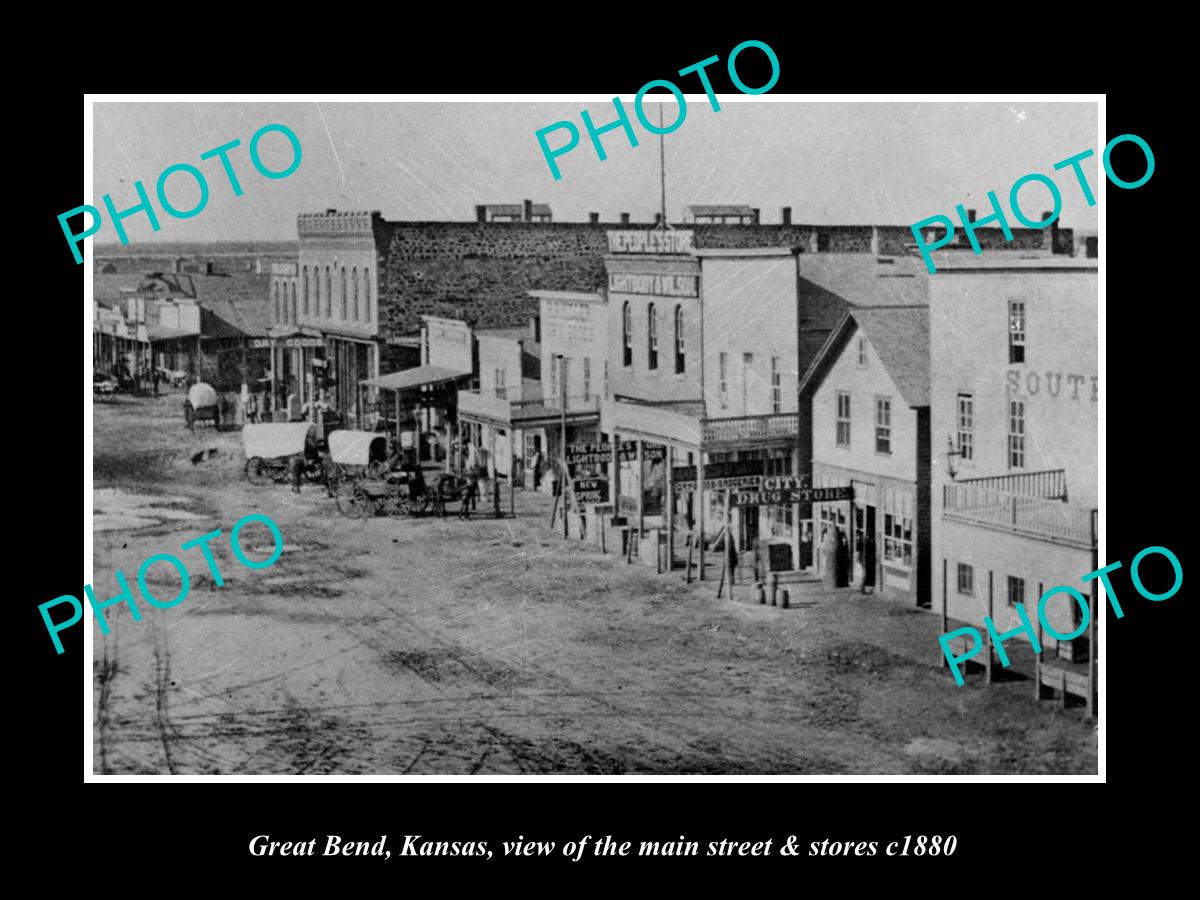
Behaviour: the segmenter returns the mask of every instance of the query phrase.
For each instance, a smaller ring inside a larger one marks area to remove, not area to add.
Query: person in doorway
[[[861,590],[863,594],[873,594],[875,589],[876,569],[876,547],[873,533],[867,533],[864,538],[863,552],[863,562],[864,568],[863,581]]]
[[[840,527],[837,531],[836,561],[837,579],[837,586],[842,587],[850,584],[851,562],[848,543],[845,532]]]
[[[538,490],[540,486],[543,469],[543,457],[540,449],[534,454],[533,461],[533,489]]]

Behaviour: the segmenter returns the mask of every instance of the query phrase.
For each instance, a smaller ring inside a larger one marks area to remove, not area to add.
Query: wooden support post
[[[674,447],[668,444],[665,449],[666,506],[665,510],[666,540],[666,560],[665,571],[669,573],[673,570],[674,551],[674,522],[675,502],[673,472],[674,462]]]
[[[606,554],[606,532],[607,528],[605,515],[601,513],[598,517],[599,537],[600,546],[602,554]]]
[[[626,540],[626,549],[625,560],[627,564],[631,564],[632,560],[635,537],[634,539],[634,527],[626,525],[622,530]]]
[[[554,527],[559,504],[560,496],[556,495],[553,502],[549,526],[552,530]]]
[[[728,488],[724,495],[725,509],[725,567],[728,574],[730,599],[733,600],[733,588],[736,572],[735,553],[732,521],[731,492]]]
[[[706,511],[704,484],[704,453],[702,445],[697,451],[697,480],[695,496],[695,501],[699,508],[697,517],[698,527],[698,551],[699,581],[705,581],[705,527]]]
[[[986,663],[986,683],[993,683],[994,674],[993,670],[994,660],[993,645],[990,630],[985,629],[988,633],[987,645],[988,655]],[[990,620],[994,622],[994,616],[993,571],[989,569],[988,576],[988,616]]]
[[[1089,718],[1096,719],[1096,643],[1098,600],[1098,579],[1093,579],[1091,591],[1089,595],[1088,665],[1087,684],[1087,714]],[[1092,510],[1092,561],[1093,571],[1099,569],[1098,543],[1097,539],[1098,511]]]
[[[644,530],[644,498],[645,494],[644,475],[644,455],[643,451],[644,443],[639,436],[636,440],[637,506],[637,528],[639,540]]]
[[[1041,662],[1041,653],[1035,653],[1035,701],[1040,702],[1043,694],[1042,689]],[[1040,615],[1037,619],[1037,638],[1038,646],[1042,647],[1042,627]]]
[[[777,606],[777,601],[779,578],[779,576],[777,572],[769,572],[770,596],[770,602],[771,606]]]
[[[687,553],[685,583],[692,584],[692,565],[694,546],[694,535],[689,534],[686,543]]]
[[[943,562],[943,575],[942,620],[941,633],[945,635],[948,631],[947,592],[947,570],[948,566],[947,561],[944,557]],[[948,668],[949,662],[944,651],[941,655],[940,663],[942,668]]]

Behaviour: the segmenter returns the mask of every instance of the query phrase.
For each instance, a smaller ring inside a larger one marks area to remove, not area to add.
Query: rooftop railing
[[[1067,499],[1067,488],[1065,468],[1032,472],[1023,472],[973,478],[957,478],[957,484],[991,489],[1024,496],[1063,500]]]
[[[943,486],[943,510],[946,515],[965,521],[1003,528],[1041,538],[1056,540],[1087,548],[1094,547],[1097,539],[1095,510],[1069,504],[1064,501],[1020,494],[960,482]]]

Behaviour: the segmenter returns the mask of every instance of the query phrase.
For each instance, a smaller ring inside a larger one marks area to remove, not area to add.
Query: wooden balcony
[[[707,450],[726,448],[735,449],[749,445],[766,445],[788,446],[796,443],[798,439],[799,413],[781,413],[777,414],[720,418],[709,418],[701,420],[703,449]]]
[[[1065,469],[1055,469],[1042,471],[1011,473],[994,476],[956,479],[957,484],[990,489],[1030,497],[1061,500],[1067,500],[1067,487]]]
[[[1097,540],[1096,511],[1057,500],[997,490],[968,483],[959,482],[943,486],[943,512],[947,518],[1001,529],[1085,549],[1095,548]]]

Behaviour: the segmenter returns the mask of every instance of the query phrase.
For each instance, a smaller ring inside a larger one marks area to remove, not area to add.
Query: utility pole
[[[560,441],[562,450],[563,474],[561,490],[563,515],[562,519],[563,535],[564,539],[568,538],[567,502],[570,474],[567,459],[566,415],[567,393],[567,386],[566,381],[567,371],[566,356],[560,356],[558,363],[560,370]]]
[[[660,102],[659,110],[660,140],[660,167],[662,228],[665,232],[667,228],[666,200],[665,187],[665,136],[662,132],[663,124],[663,106]]]

